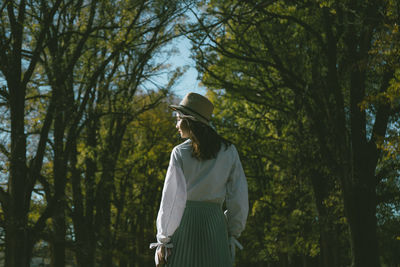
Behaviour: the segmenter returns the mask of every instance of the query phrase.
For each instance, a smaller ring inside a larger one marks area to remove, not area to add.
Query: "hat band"
[[[209,122],[209,119],[208,119],[194,110],[186,106],[180,105],[182,107],[188,110],[196,115],[200,116],[202,118],[208,122]]]

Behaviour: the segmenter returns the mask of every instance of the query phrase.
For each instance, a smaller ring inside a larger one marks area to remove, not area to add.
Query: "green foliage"
[[[213,122],[219,133],[235,144],[239,151],[249,185],[250,204],[251,208],[246,229],[242,235],[241,240],[246,249],[238,254],[238,266],[245,266],[249,264],[255,264],[279,262],[284,255],[293,264],[298,264],[301,257],[306,257],[310,262],[319,255],[319,230],[318,215],[314,204],[311,183],[294,166],[297,161],[298,145],[293,142],[293,136],[296,126],[295,122],[285,121],[285,114],[277,111],[267,109],[244,99],[239,100],[226,94],[219,94],[210,90],[208,95],[215,105],[215,110]],[[341,210],[331,217],[339,223],[338,214],[343,211]]]
[[[193,40],[194,54],[203,84],[209,88],[208,95],[216,106],[213,123],[218,131],[237,146],[248,179],[251,209],[246,229],[240,238],[246,250],[237,253],[237,266],[346,266],[350,264],[350,216],[345,216],[345,204],[354,202],[346,190],[367,188],[376,194],[380,259],[386,266],[398,264],[399,236],[399,100],[400,96],[398,0],[375,1],[233,1],[211,0],[197,2],[203,9],[189,36]],[[15,254],[35,248],[32,252],[47,255],[43,251],[55,245],[74,253],[78,266],[105,264],[123,266],[151,266],[154,254],[147,245],[155,239],[155,219],[171,148],[179,142],[168,102],[175,102],[166,96],[182,74],[181,70],[172,71],[159,59],[169,41],[181,34],[186,25],[184,13],[191,1],[119,1],[8,1],[0,9],[0,80],[1,160],[0,221],[3,228],[12,219],[23,223],[19,242],[26,245]],[[376,155],[373,183],[362,177],[349,175],[372,165],[371,154]],[[156,77],[167,72],[170,79],[164,84],[158,84]],[[20,218],[10,211],[10,201],[19,207]],[[333,262],[324,262],[331,251]],[[11,135],[18,145],[11,146]],[[44,141],[44,150],[39,147],[40,140]],[[59,232],[60,222],[66,227]]]
[[[312,196],[306,202],[311,208],[294,208],[318,219],[319,228],[311,233],[320,237],[319,244],[308,252],[302,251],[303,255],[317,255],[328,266],[338,266],[350,264],[351,257],[359,253],[372,258],[368,264],[378,264],[377,250],[361,252],[363,239],[374,240],[375,226],[368,230],[364,229],[364,220],[369,220],[374,225],[374,212],[358,217],[365,204],[376,198],[376,180],[390,188],[396,188],[376,173],[381,167],[375,163],[391,166],[387,159],[398,160],[397,145],[399,133],[397,123],[400,113],[397,72],[398,68],[398,3],[394,1],[263,1],[215,1],[206,1],[199,20],[202,24],[202,30],[191,35],[198,69],[201,74],[202,82],[212,90],[221,93],[222,105],[227,101],[219,117],[239,143],[243,143],[242,149],[247,173],[265,182],[251,187],[264,190],[254,202],[256,211],[266,210],[276,197],[278,204],[288,203],[286,198],[280,195],[282,184],[270,182],[279,177],[278,181],[282,182],[291,177],[290,181],[298,179],[308,186],[307,192]],[[274,218],[275,225],[266,230],[258,229],[257,233],[273,232],[291,226],[292,213],[277,209],[287,224],[280,225],[275,217],[264,214],[264,218]],[[290,239],[282,251],[294,255],[296,240],[303,244],[301,239]],[[287,191],[288,196],[305,197],[307,193],[290,190],[291,186],[283,186]],[[299,266],[280,256],[276,247],[275,259],[284,265]],[[355,266],[364,266],[365,260],[357,257],[353,259]],[[352,255],[347,254],[351,243],[353,251],[361,249]],[[375,210],[377,205],[372,201],[368,210]],[[359,236],[350,235],[347,225],[353,234],[363,231]],[[393,177],[398,181],[398,171]],[[266,257],[268,249],[261,252]]]
[[[144,113],[129,125],[124,139],[115,177],[115,189],[113,197],[113,202],[119,215],[114,217],[113,224],[115,233],[120,255],[115,255],[115,262],[121,262],[121,258],[136,258],[136,263],[144,265],[151,265],[154,260],[153,251],[144,245],[155,241],[155,221],[166,171],[173,146],[179,142],[177,136],[173,116],[166,102],[164,102],[150,112]]]
[[[148,265],[150,257],[147,244],[154,235],[153,220],[164,169],[168,161],[171,145],[166,145],[163,135],[168,136],[172,127],[166,124],[167,117],[165,99],[183,72],[174,70],[159,59],[169,53],[164,47],[181,34],[179,30],[185,22],[180,18],[188,6],[180,1],[75,1],[9,1],[0,7],[0,88],[2,119],[1,131],[4,138],[0,147],[5,164],[1,166],[5,185],[0,190],[2,209],[6,219],[1,225],[5,228],[8,265],[25,266],[11,262],[29,262],[35,243],[52,248],[53,265],[62,265],[67,254],[73,250],[78,266],[94,266],[93,259],[106,265],[111,265],[115,252],[115,260],[125,264]],[[155,82],[155,77],[168,74],[168,80],[164,83]],[[161,104],[163,108],[154,112],[159,116],[143,115]],[[146,234],[133,245],[133,236],[142,235],[143,230]],[[9,242],[10,236],[18,242]],[[148,199],[146,191],[154,197]],[[133,135],[126,141],[127,134]],[[14,220],[22,225],[16,226]],[[10,127],[16,123],[19,127]],[[163,126],[156,129],[152,126]]]

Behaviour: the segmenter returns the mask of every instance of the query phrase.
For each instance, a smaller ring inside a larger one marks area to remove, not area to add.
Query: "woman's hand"
[[[162,246],[160,250],[157,253],[158,258],[159,262],[159,264],[155,266],[158,267],[160,267],[166,264],[168,262],[165,259],[165,253],[167,253],[167,259],[171,254],[171,248],[167,248],[163,246]]]

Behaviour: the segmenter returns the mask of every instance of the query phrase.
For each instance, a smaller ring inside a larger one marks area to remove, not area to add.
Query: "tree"
[[[29,266],[29,261],[37,230],[43,229],[44,221],[49,216],[46,210],[32,229],[28,227],[28,215],[33,188],[40,173],[50,126],[52,119],[52,106],[47,107],[49,112],[45,119],[39,133],[39,139],[36,151],[28,162],[27,155],[27,135],[25,131],[25,104],[28,88],[34,77],[46,40],[46,34],[47,28],[51,22],[61,1],[55,1],[50,8],[43,13],[44,5],[37,6],[42,11],[40,17],[29,17],[28,14],[32,11],[25,1],[16,2],[12,1],[4,1],[0,8],[1,27],[0,34],[0,69],[6,83],[5,87],[1,87],[1,94],[9,111],[9,124],[5,126],[9,129],[10,140],[10,151],[3,147],[3,151],[9,160],[9,175],[7,189],[1,189],[1,202],[5,217],[5,233],[6,255],[5,266]],[[34,28],[32,32],[23,27],[28,23],[35,23],[41,26]],[[27,34],[33,38],[28,39]]]
[[[113,205],[116,213],[113,217],[113,232],[115,248],[118,252],[115,256],[120,267],[129,264],[136,266],[149,266],[154,264],[154,250],[148,250],[148,243],[155,241],[155,222],[159,206],[162,188],[172,148],[180,142],[175,126],[175,121],[168,104],[172,101],[168,98],[151,111],[142,114],[128,126],[126,135],[123,141],[121,156],[117,164],[117,169],[113,194]]]
[[[376,209],[377,202],[376,187],[382,181],[375,174],[378,162],[382,155],[379,138],[387,136],[389,121],[399,115],[398,102],[374,101],[367,110],[362,107],[364,100],[370,97],[388,93],[399,61],[397,54],[394,61],[384,61],[372,51],[396,26],[393,15],[399,9],[396,1],[295,1],[233,1],[229,4],[225,1],[208,1],[206,11],[197,26],[203,31],[193,33],[194,48],[199,70],[205,85],[217,89],[224,89],[228,95],[241,96],[256,104],[277,110],[295,109],[304,113],[307,120],[307,130],[316,142],[319,162],[340,185],[346,218],[349,225],[353,266],[379,266]],[[395,43],[395,38],[387,38],[390,44]],[[377,48],[377,54],[384,54],[384,50]]]
[[[98,185],[94,173],[97,169],[88,160],[88,186],[95,184],[97,192],[88,191],[88,218],[96,213],[96,223],[102,231],[94,232],[99,235],[87,241],[85,245],[92,245],[101,240],[105,250],[103,261],[111,265],[109,222],[111,200],[109,180],[113,181],[113,175],[124,131],[130,121],[144,111],[154,108],[173,86],[181,72],[177,70],[167,84],[154,84],[153,77],[170,69],[157,58],[163,54],[162,48],[181,33],[174,27],[185,21],[178,21],[179,15],[185,12],[186,3],[182,1],[89,1],[71,0],[67,1],[6,1],[0,5],[0,57],[2,110],[4,114],[2,124],[2,131],[11,141],[2,143],[1,151],[9,167],[3,169],[10,173],[6,185],[0,189],[0,200],[4,214],[6,255],[6,266],[29,266],[33,245],[41,239],[45,239],[52,247],[53,266],[64,266],[67,248],[73,242],[71,236],[76,234],[77,240],[86,240],[82,236],[85,230],[79,223],[86,211],[78,209],[85,206],[80,189],[82,177],[75,165],[82,133],[88,126],[89,138],[98,133],[93,125],[101,121],[90,112],[97,103],[102,109],[98,111],[110,113],[107,119],[100,122],[110,126],[108,139],[102,152],[100,164],[106,165],[101,181]],[[87,259],[92,264],[96,247],[87,255],[78,255],[83,265]],[[42,198],[33,208],[31,202],[33,192],[41,194]],[[72,213],[76,228],[69,232],[69,217]],[[136,94],[140,92],[143,98],[147,95],[155,97],[137,102]],[[73,203],[69,203],[71,182],[73,189]],[[29,216],[33,210],[42,212],[37,216]],[[37,208],[38,203],[42,203],[43,207]],[[99,95],[104,98],[97,102]],[[154,95],[153,90],[160,92]]]
[[[309,161],[309,155],[315,155],[315,144],[307,138],[308,134],[301,130],[301,126],[304,121],[299,114],[299,120],[290,120],[290,113],[278,112],[242,99],[233,98],[225,94],[218,95],[212,91],[208,91],[208,95],[215,105],[215,112],[214,123],[219,132],[235,144],[238,148],[248,181],[250,201],[252,208],[246,228],[241,239],[246,250],[238,254],[238,266],[245,266],[249,264],[263,266],[276,264],[280,266],[327,266],[324,261],[333,260],[329,264],[344,265],[348,262],[346,240],[341,233],[346,226],[343,216],[343,206],[339,197],[340,191],[337,187],[325,189],[333,179],[324,179],[314,186],[314,178],[324,170]],[[317,185],[317,194],[313,193]]]

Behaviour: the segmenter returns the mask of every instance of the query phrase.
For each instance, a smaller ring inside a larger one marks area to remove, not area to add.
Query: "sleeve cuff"
[[[157,242],[163,244],[168,244],[171,240],[171,238],[164,235],[159,234],[158,236],[157,234]]]

